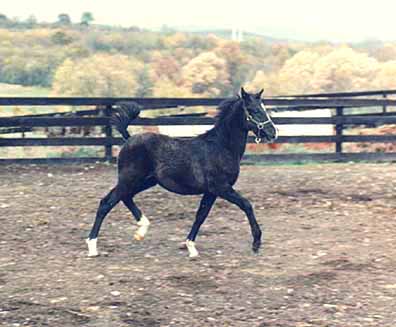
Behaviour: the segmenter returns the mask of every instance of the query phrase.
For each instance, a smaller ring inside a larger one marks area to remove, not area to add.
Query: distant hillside
[[[190,97],[227,96],[236,94],[242,85],[253,90],[265,88],[266,95],[292,94],[396,88],[396,44],[370,40],[356,44],[336,44],[328,42],[306,42],[272,38],[265,35],[266,31],[253,33],[245,30],[240,41],[231,40],[233,32],[229,29],[181,27],[164,27],[157,31],[144,29],[134,26],[127,28],[116,26],[96,25],[89,21],[74,23],[63,16],[56,23],[39,23],[32,19],[25,21],[17,21],[0,14],[0,83],[44,87],[52,94],[66,96],[121,96]],[[7,95],[11,92],[24,92],[24,89],[0,88],[0,95]],[[39,94],[44,89],[31,89]]]
[[[178,32],[193,34],[203,36],[214,35],[220,38],[231,40],[232,38],[232,29],[217,29],[201,27],[200,28],[196,27],[191,27],[182,26],[178,27],[169,27],[169,29]],[[259,39],[270,44],[284,44],[289,42],[292,40],[274,38],[260,33],[255,33],[247,31],[242,31],[244,40],[253,39]]]

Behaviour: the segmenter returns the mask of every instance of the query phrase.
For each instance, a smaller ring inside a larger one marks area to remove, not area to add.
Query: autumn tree
[[[56,31],[51,37],[52,42],[55,44],[65,46],[63,45],[67,45],[73,42],[73,38],[68,34],[63,31]]]
[[[217,47],[214,51],[218,56],[226,61],[226,67],[229,77],[229,81],[230,85],[229,92],[230,94],[234,94],[238,92],[241,86],[246,80],[249,69],[248,60],[246,55],[242,51],[238,42],[230,41],[224,43]]]
[[[394,60],[396,59],[396,45],[391,43],[386,43],[388,44],[385,44],[381,47],[372,51],[372,56],[376,58],[379,62],[385,62],[389,61]]]
[[[179,65],[184,66],[188,64],[195,56],[196,58],[195,51],[189,48],[175,48],[177,49],[173,49],[171,53],[169,53],[169,57],[170,56],[176,60]]]
[[[103,96],[107,97],[124,96],[131,96],[135,95],[139,88],[138,77],[143,68],[143,64],[135,59],[122,55],[97,54],[80,60],[74,60],[66,59],[64,63],[59,67],[54,76],[53,89],[53,93],[57,95],[68,96]]]
[[[379,69],[375,79],[373,82],[373,87],[377,89],[396,89],[396,60],[392,60],[394,61],[390,61],[383,63],[379,64]]]
[[[169,79],[169,78],[164,76],[155,81],[154,84],[152,91],[152,95],[155,97],[188,97],[193,96],[191,89],[183,85],[179,85],[174,82],[174,81]]]
[[[218,56],[213,52],[204,52],[191,60],[182,70],[182,77],[185,86],[190,89],[192,93],[208,96],[220,96],[225,94],[230,86],[230,78],[227,69],[227,65],[226,61]]]
[[[264,89],[264,96],[272,96],[279,95],[281,92],[281,86],[278,78],[278,74],[273,72],[265,72],[261,70],[257,71],[252,81],[247,84],[247,88],[253,90],[257,90]]]
[[[174,83],[178,83],[180,80],[182,67],[179,61],[177,61],[175,57],[168,54],[157,51],[153,51],[150,63],[150,75],[152,80],[156,81],[160,79],[165,77]]]
[[[150,74],[149,69],[147,65],[145,65],[144,68],[139,71],[137,77],[137,83],[136,96],[141,97],[147,97],[152,96],[153,90],[153,82],[150,76]]]
[[[311,83],[313,90],[320,92],[331,92],[349,90],[355,90],[370,89],[379,67],[376,59],[364,53],[358,52],[346,46],[343,46],[335,49],[325,56],[317,60],[314,64],[314,72],[313,79]]]
[[[271,47],[271,54],[268,58],[267,60],[269,60],[271,66],[271,70],[277,70],[281,68],[286,62],[286,61],[292,57],[295,53],[292,49],[288,44],[273,44]]]
[[[312,83],[313,77],[315,73],[315,64],[320,58],[319,54],[316,53],[309,50],[303,50],[294,55],[294,56],[286,61],[284,65],[279,72],[278,81],[281,93],[289,94],[304,93],[312,91]]]
[[[186,34],[179,32],[175,33],[173,33],[164,37],[163,40],[164,47],[171,48],[183,47],[186,42],[187,42],[188,38],[188,37]]]
[[[285,62],[284,66],[280,70],[278,76],[278,81],[281,93],[288,94],[298,94],[314,92],[331,92],[349,90],[369,89],[373,86],[372,82],[376,75],[378,70],[378,63],[376,59],[364,53],[356,51],[345,45],[329,51],[328,47],[313,49],[309,49],[300,51],[291,58]]]
[[[31,50],[20,49],[16,52],[10,53],[1,61],[0,70],[0,82],[5,83],[25,85],[31,85],[50,86],[52,81],[52,74],[55,68],[59,64],[58,61],[57,55],[48,54]]]

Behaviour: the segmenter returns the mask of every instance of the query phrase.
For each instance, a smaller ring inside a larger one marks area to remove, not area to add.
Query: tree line
[[[384,43],[373,40],[357,44],[334,44],[327,42],[310,43],[293,41],[278,41],[248,33],[242,42],[233,41],[224,33],[218,34],[214,32],[204,34],[179,32],[168,28],[155,32],[134,27],[127,28],[93,25],[94,16],[88,12],[83,14],[79,22],[73,23],[68,14],[60,13],[54,23],[38,23],[33,16],[24,21],[18,21],[0,13],[0,83],[43,86],[51,88],[53,95],[72,96],[169,96],[175,97],[192,96],[227,96],[236,92],[242,84],[255,90],[264,87],[268,95],[371,89],[396,88],[393,76],[396,71],[396,43]]]

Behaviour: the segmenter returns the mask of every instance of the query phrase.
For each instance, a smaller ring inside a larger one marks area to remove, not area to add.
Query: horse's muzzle
[[[279,132],[276,126],[275,126],[271,124],[266,126],[262,129],[257,129],[256,133],[255,134],[258,138],[265,139],[268,143],[272,143],[278,138]]]

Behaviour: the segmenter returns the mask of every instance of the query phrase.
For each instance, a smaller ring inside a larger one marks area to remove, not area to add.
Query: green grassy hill
[[[49,96],[51,91],[49,88],[39,87],[30,87],[10,84],[0,83],[0,97],[44,97]],[[18,115],[25,115],[35,113],[41,113],[54,111],[52,109],[48,108],[20,107],[11,106],[9,107],[0,107],[0,117]]]
[[[14,97],[44,97],[49,95],[51,90],[49,88],[39,87],[32,87],[10,84],[0,83],[0,97],[7,97],[11,96]]]

